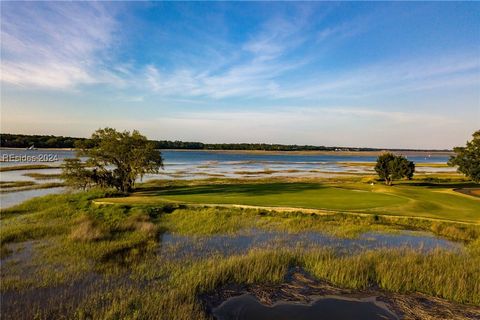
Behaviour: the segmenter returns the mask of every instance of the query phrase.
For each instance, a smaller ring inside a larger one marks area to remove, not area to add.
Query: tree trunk
[[[392,184],[392,179],[388,177],[385,178],[385,183],[387,186],[391,186]]]

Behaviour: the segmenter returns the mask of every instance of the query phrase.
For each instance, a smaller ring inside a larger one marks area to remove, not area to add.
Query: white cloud
[[[133,75],[137,83],[146,84],[155,94],[166,96],[205,97],[216,99],[231,97],[250,97],[265,96],[266,92],[274,92],[278,87],[276,78],[304,64],[304,61],[293,61],[286,59],[285,55],[297,49],[305,39],[301,34],[304,27],[304,23],[293,23],[283,19],[277,18],[268,22],[256,33],[243,43],[229,46],[221,52],[216,52],[224,58],[217,64],[186,66],[178,68],[168,72],[162,70],[154,64],[147,65],[142,72]]]
[[[26,3],[2,3],[1,41],[2,58],[1,69],[3,82],[28,87],[71,88],[78,84],[115,81],[115,76],[101,66],[98,55],[111,44],[113,31],[116,23],[111,14],[111,8],[107,9],[100,3],[51,2],[41,3]]]
[[[154,93],[167,96],[174,96],[197,97],[202,96],[217,99],[229,97],[242,96],[254,97],[257,96],[265,96],[265,93],[276,90],[277,86],[275,78],[283,73],[296,67],[295,65],[287,62],[271,61],[267,62],[264,58],[258,59],[254,58],[253,60],[246,63],[236,64],[222,72],[211,72],[207,70],[180,69],[176,70],[172,73],[164,73],[153,65],[148,65],[144,70],[144,80],[148,86]]]

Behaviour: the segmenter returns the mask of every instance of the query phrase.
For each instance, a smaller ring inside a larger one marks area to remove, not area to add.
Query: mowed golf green
[[[276,207],[288,207],[345,211],[389,215],[415,216],[480,223],[480,198],[462,194],[442,185],[424,186],[405,184],[389,187],[378,184],[372,186],[368,184],[356,183],[257,183],[246,184],[226,184],[183,186],[164,188],[153,188],[134,193],[130,197],[99,200],[115,203],[134,204],[153,204],[168,201],[174,201],[199,204],[227,204]]]

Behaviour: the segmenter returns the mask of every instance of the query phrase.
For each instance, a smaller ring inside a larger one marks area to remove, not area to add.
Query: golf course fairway
[[[372,185],[364,183],[333,183],[289,182],[265,183],[252,183],[198,184],[200,185],[161,187],[150,186],[123,198],[99,199],[98,203],[118,203],[136,205],[161,203],[171,201],[189,204],[264,206],[271,207],[283,207],[305,209],[315,209],[388,215],[419,217],[475,223],[480,223],[480,198],[459,193],[454,190],[454,186],[442,184],[428,184],[418,185],[411,183],[404,183],[393,186],[385,186],[381,184]]]

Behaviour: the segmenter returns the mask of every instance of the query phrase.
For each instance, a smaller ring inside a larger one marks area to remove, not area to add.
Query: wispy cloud
[[[197,66],[189,66],[165,72],[154,64],[149,65],[140,73],[132,76],[138,80],[144,78],[152,93],[163,96],[202,97],[217,99],[236,97],[245,98],[264,98],[273,100],[294,99],[309,101],[325,98],[347,98],[354,99],[419,91],[465,87],[479,85],[480,59],[475,52],[454,52],[444,53],[433,56],[406,56],[392,60],[385,59],[354,67],[341,71],[328,71],[331,60],[322,60],[322,53],[335,48],[340,43],[367,30],[368,19],[359,19],[352,21],[343,21],[321,28],[319,32],[309,32],[311,27],[307,19],[288,19],[276,17],[265,23],[264,27],[244,43],[230,48],[235,51],[235,55],[228,51],[221,52],[224,57],[235,56],[230,60],[222,60],[222,68],[204,68]],[[287,79],[291,75],[298,75],[307,71],[314,63],[317,72],[310,72],[294,81]],[[316,49],[296,55],[291,54],[312,45]]]
[[[295,82],[282,81],[281,77],[287,72],[294,72],[296,68],[305,67],[306,62],[288,61],[272,58],[273,55],[280,55],[280,49],[267,49],[269,59],[262,53],[259,58],[249,62],[233,66],[222,73],[210,73],[204,70],[199,71],[188,69],[178,70],[172,73],[163,73],[153,65],[146,66],[144,75],[148,85],[154,93],[166,96],[205,97],[217,99],[232,97],[261,97],[274,100],[288,98],[306,100],[314,100],[324,98],[364,98],[368,97],[445,88],[454,88],[476,86],[479,82],[480,62],[478,58],[468,54],[439,57],[428,59],[424,58],[392,62],[379,62],[375,64],[342,73],[327,73],[319,77],[315,75],[301,79]]]
[[[69,88],[81,83],[94,83],[104,81],[113,82],[113,75],[102,67],[98,58],[104,49],[109,47],[112,41],[112,33],[116,25],[116,20],[112,17],[111,8],[107,10],[101,3],[47,3],[2,3],[1,40],[2,60],[1,69],[3,82],[29,87]]]
[[[143,76],[152,91],[162,95],[203,96],[216,99],[229,97],[242,96],[254,97],[259,96],[264,96],[267,91],[275,91],[277,87],[276,78],[303,65],[305,61],[297,61],[284,57],[296,49],[306,40],[301,31],[305,26],[301,19],[296,23],[280,18],[276,18],[267,23],[258,32],[243,43],[229,47],[221,53],[222,57],[232,57],[222,60],[221,67],[215,66],[207,68],[200,65],[189,67],[182,67],[169,72],[163,71],[153,64],[146,66],[143,70]],[[137,79],[142,76],[141,73],[136,75]]]
[[[254,34],[249,37],[245,42],[227,47],[220,55],[231,59],[222,59],[221,68],[217,65],[207,68],[200,65],[180,67],[172,71],[164,71],[154,64],[150,64],[144,68],[142,72],[133,75],[137,83],[141,83],[142,77],[147,86],[156,94],[167,96],[202,97],[217,99],[236,97],[252,98],[256,97],[281,98],[278,93],[291,88],[291,84],[282,84],[282,78],[303,68],[308,68],[308,64],[319,59],[319,52],[325,50],[328,45],[321,43],[316,37],[324,39],[334,35],[338,38],[346,38],[362,31],[357,22],[343,22],[337,26],[325,27],[323,35],[309,32],[312,27],[312,23],[308,18],[311,12],[302,10],[296,18],[277,16],[269,20]],[[294,55],[308,42],[322,46],[322,50],[315,50],[307,53]],[[323,16],[317,15],[314,20],[317,24]]]
[[[404,58],[396,61],[380,61],[368,66],[360,67],[354,70],[350,70],[345,72],[307,79],[295,85],[280,91],[276,94],[275,98],[299,98],[316,99],[324,97],[330,97],[357,98],[407,92],[427,90],[439,88],[456,88],[464,86],[478,86],[480,70],[480,59],[476,54],[462,53],[463,54],[454,53],[433,57],[424,57],[408,59]]]

